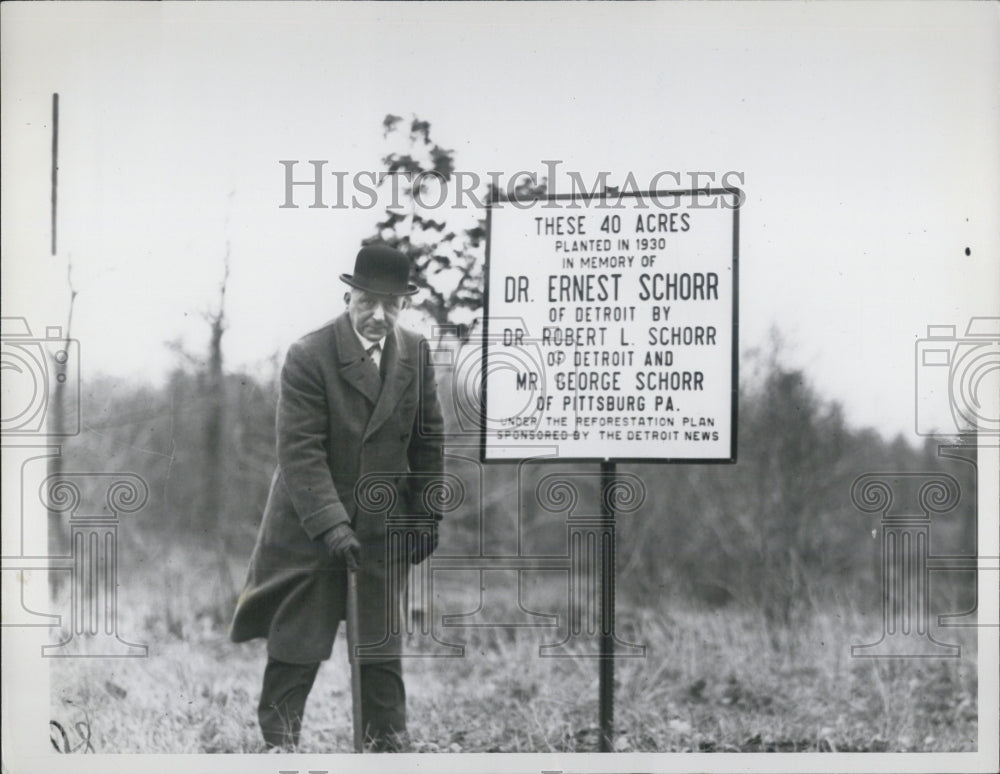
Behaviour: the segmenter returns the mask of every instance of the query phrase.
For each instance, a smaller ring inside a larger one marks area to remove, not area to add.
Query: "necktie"
[[[377,342],[368,347],[366,351],[380,379],[382,378],[381,361],[381,345]]]

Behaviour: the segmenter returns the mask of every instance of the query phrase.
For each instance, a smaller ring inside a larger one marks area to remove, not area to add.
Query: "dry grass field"
[[[975,630],[947,630],[946,639],[963,644],[961,658],[950,660],[863,660],[850,657],[850,645],[876,640],[881,627],[877,616],[865,617],[845,606],[818,611],[791,628],[769,629],[758,614],[732,605],[714,610],[692,610],[668,601],[656,609],[630,607],[623,598],[619,610],[620,631],[647,648],[646,657],[616,662],[616,750],[630,751],[973,751],[977,743],[977,702]],[[236,646],[228,642],[224,628],[206,614],[217,585],[208,571],[192,569],[191,557],[174,551],[122,575],[119,630],[124,639],[149,645],[146,659],[71,659],[50,661],[52,717],[66,733],[54,732],[60,747],[85,751],[87,737],[94,752],[193,753],[262,753],[255,712],[265,654],[263,641]],[[466,646],[462,658],[406,660],[408,712],[414,752],[511,752],[590,751],[597,750],[597,661],[591,658],[539,658],[538,645],[558,639],[552,629],[448,630],[447,638]],[[310,697],[300,748],[304,752],[347,752],[351,750],[349,673],[342,639],[324,666]],[[438,583],[448,613],[475,607],[467,577]]]

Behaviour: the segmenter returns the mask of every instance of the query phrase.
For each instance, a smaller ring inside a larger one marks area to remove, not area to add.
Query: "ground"
[[[880,622],[842,605],[819,610],[788,627],[769,626],[758,613],[732,605],[714,610],[694,610],[667,602],[655,609],[622,603],[620,614],[624,639],[647,646],[645,657],[622,659],[615,664],[615,750],[626,751],[975,751],[977,735],[977,698],[975,629],[949,629],[941,637],[963,645],[959,659],[852,659],[849,647],[878,639]],[[224,624],[206,613],[179,615],[176,610],[198,610],[195,599],[207,585],[178,571],[158,587],[176,600],[173,609],[150,591],[126,593],[118,631],[125,639],[149,645],[148,659],[53,659],[49,665],[54,739],[60,748],[106,752],[179,753],[262,753],[255,712],[265,658],[263,641],[234,645],[227,640]],[[409,727],[415,752],[510,752],[595,751],[598,743],[598,662],[592,658],[540,658],[538,645],[558,639],[553,630],[517,629],[437,630],[465,648],[460,658],[413,658],[406,661]],[[338,640],[332,659],[324,664],[309,700],[300,748],[302,752],[347,752],[351,751],[350,687],[345,645]]]

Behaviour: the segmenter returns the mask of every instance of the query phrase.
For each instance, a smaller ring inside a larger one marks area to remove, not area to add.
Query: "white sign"
[[[490,207],[483,382],[482,458],[488,462],[546,456],[566,460],[652,460],[686,462],[735,462],[737,377],[738,215],[743,193],[733,189],[551,198],[529,202],[500,201]]]

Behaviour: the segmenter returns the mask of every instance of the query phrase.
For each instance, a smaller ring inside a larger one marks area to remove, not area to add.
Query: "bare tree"
[[[51,436],[60,439],[65,438],[66,428],[66,379],[55,378],[51,393],[47,416]],[[75,303],[78,293],[73,283],[72,270],[72,257],[67,255],[67,284],[69,292],[67,319],[63,334],[63,352],[69,352],[71,345],[71,333]],[[61,538],[61,530],[56,527],[59,523],[60,512],[48,509],[48,522],[50,529],[48,538],[50,546],[54,553],[60,550],[55,548]],[[47,475],[51,481],[62,475],[65,466],[61,449],[60,453],[49,455],[47,463]],[[49,572],[51,591],[57,595],[65,579],[65,573]]]
[[[206,411],[203,437],[205,460],[202,499],[202,513],[204,528],[216,546],[219,580],[223,597],[215,613],[220,619],[228,616],[236,602],[236,586],[228,563],[229,551],[224,514],[223,474],[224,470],[224,437],[226,401],[223,367],[222,338],[226,330],[225,302],[230,270],[230,246],[227,242],[217,307],[206,315],[210,331],[208,359],[206,365],[205,382]]]

